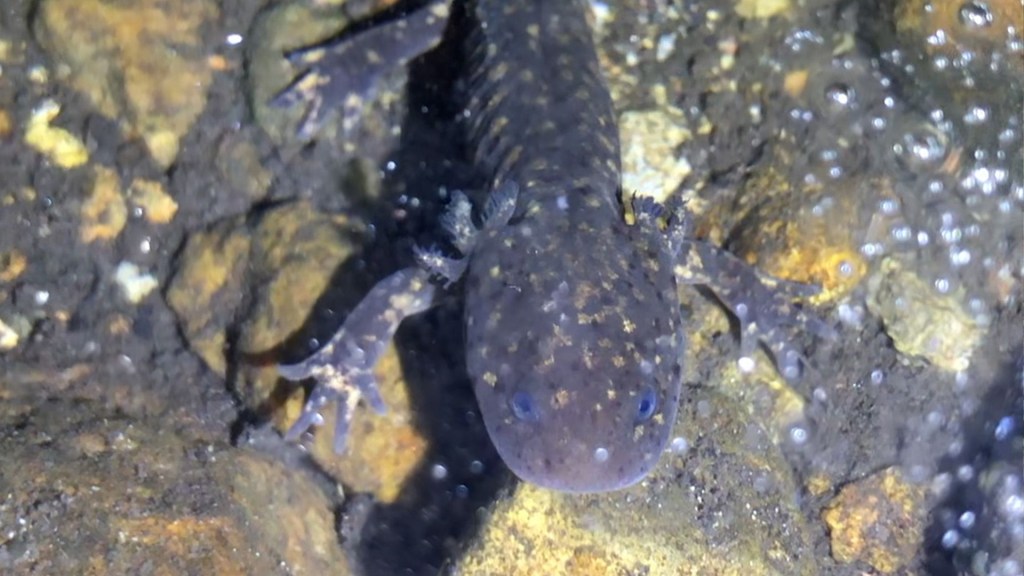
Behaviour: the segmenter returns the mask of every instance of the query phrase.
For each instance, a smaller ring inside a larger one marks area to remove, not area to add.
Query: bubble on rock
[[[961,6],[958,15],[960,22],[966,26],[978,28],[988,27],[993,23],[994,17],[987,3],[976,0],[972,0]]]

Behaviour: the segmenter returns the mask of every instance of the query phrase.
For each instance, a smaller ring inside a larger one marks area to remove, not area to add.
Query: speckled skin
[[[711,287],[740,320],[741,332],[768,341],[790,366],[797,361],[773,330],[779,323],[807,321],[784,298],[804,291],[765,277],[716,247],[688,239],[678,217],[666,232],[660,229],[656,205],[634,202],[635,225],[626,225],[621,202],[618,130],[610,97],[602,79],[582,0],[479,0],[467,6],[472,32],[467,36],[468,135],[476,166],[490,179],[491,194],[480,231],[473,226],[469,201],[457,193],[442,223],[463,255],[459,260],[421,249],[417,254],[421,269],[406,269],[382,281],[350,317],[329,344],[301,364],[281,368],[290,380],[314,375],[319,382],[303,414],[287,435],[293,439],[317,421],[320,407],[337,398],[340,416],[335,448],[343,448],[344,428],[360,394],[378,399],[370,371],[380,349],[404,317],[428,307],[433,293],[428,274],[452,282],[465,278],[467,365],[489,435],[506,463],[521,478],[549,488],[573,492],[595,492],[627,487],[644,477],[657,462],[669,438],[680,394],[684,340],[676,284],[699,283]],[[328,58],[319,63],[317,86],[338,84],[330,72],[345,69]],[[406,23],[401,33],[417,36]]]
[[[476,32],[470,38],[470,134],[477,166],[491,176],[494,188],[509,180],[520,186],[514,215],[508,225],[491,227],[479,233],[469,259],[466,275],[467,364],[486,426],[504,461],[522,478],[545,486],[570,491],[608,490],[628,486],[642,477],[655,465],[671,430],[680,390],[682,343],[673,261],[664,236],[653,223],[627,227],[620,203],[620,159],[618,133],[611,100],[602,78],[587,21],[585,3],[580,1],[475,2]]]

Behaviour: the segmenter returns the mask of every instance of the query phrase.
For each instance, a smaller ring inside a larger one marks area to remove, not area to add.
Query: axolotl
[[[779,371],[790,377],[799,371],[800,356],[778,329],[785,325],[825,332],[825,323],[790,303],[815,291],[811,287],[768,277],[716,245],[690,237],[685,210],[669,214],[650,200],[622,201],[619,137],[613,105],[601,72],[583,0],[472,0],[464,6],[467,17],[464,115],[473,164],[490,184],[486,205],[477,211],[464,194],[455,193],[440,222],[461,255],[457,259],[433,250],[416,250],[417,265],[383,278],[358,304],[327,344],[300,363],[278,367],[288,380],[316,379],[301,415],[285,435],[293,441],[322,420],[320,411],[336,403],[335,450],[344,451],[349,422],[361,399],[379,411],[384,409],[372,370],[401,321],[434,305],[447,285],[463,281],[466,363],[486,428],[503,461],[518,477],[541,486],[568,492],[597,492],[623,488],[638,482],[656,465],[669,439],[680,398],[685,338],[677,290],[680,284],[704,285],[739,319],[742,354],[749,355],[759,341],[773,351]],[[283,103],[306,102],[305,134],[326,109],[342,107],[352,114],[372,91],[381,72],[403,64],[439,43],[451,8],[447,2],[435,2],[415,12],[329,45],[301,51],[297,60],[308,67],[281,95]]]

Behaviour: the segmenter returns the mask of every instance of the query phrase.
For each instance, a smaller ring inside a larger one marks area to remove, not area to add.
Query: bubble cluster
[[[979,574],[1022,574],[1024,553],[1024,434],[1022,428],[1023,408],[1021,375],[1019,369],[1005,380],[997,384],[981,402],[973,416],[963,423],[963,435],[959,436],[947,452],[946,465],[931,479],[931,489],[939,501],[929,533],[930,566],[937,570]]]

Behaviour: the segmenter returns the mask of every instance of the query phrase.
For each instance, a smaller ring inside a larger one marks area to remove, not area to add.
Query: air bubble
[[[809,437],[808,431],[804,428],[800,426],[794,426],[789,433],[790,440],[795,444],[802,445],[806,443]]]
[[[947,42],[947,37],[945,31],[941,29],[937,29],[934,33],[927,37],[926,41],[929,45],[936,46],[944,46]]]
[[[789,381],[793,381],[797,379],[800,375],[800,370],[798,364],[794,362],[790,363],[787,363],[782,370],[782,375],[785,380]]]
[[[951,227],[943,226],[940,230],[940,235],[946,244],[954,244],[959,242],[962,238],[962,230],[958,227]]]
[[[953,483],[952,477],[947,471],[934,476],[931,482],[931,490],[934,495],[939,498],[944,498],[949,492]]]
[[[1001,418],[995,429],[994,434],[997,441],[1002,441],[1007,439],[1013,431],[1014,427],[1014,423],[1013,418],[1009,416]]]
[[[870,377],[872,384],[876,385],[880,385],[884,382],[885,378],[885,374],[882,370],[876,369],[871,372]]]
[[[840,112],[852,106],[856,101],[856,93],[853,87],[842,83],[837,83],[826,88],[825,93],[825,99],[829,109],[833,112]]]
[[[435,480],[439,481],[445,479],[448,475],[448,469],[444,465],[440,464],[436,464],[431,467],[431,477]]]
[[[1012,494],[1005,497],[1002,502],[1001,508],[1005,517],[1012,519],[1019,519],[1024,517],[1024,497],[1018,494]]]
[[[960,539],[959,533],[954,529],[949,529],[943,534],[941,542],[943,547],[947,549],[952,549],[959,543]]]
[[[969,530],[973,527],[975,523],[976,517],[975,513],[971,511],[964,511],[958,519],[958,524],[961,529],[965,530]]]
[[[966,3],[960,8],[959,15],[960,22],[967,26],[978,27],[986,27],[991,25],[993,21],[993,15],[990,9],[986,3],[975,0]]]
[[[963,119],[966,124],[973,126],[982,124],[988,120],[990,115],[988,108],[978,105],[972,105],[965,114]]]
[[[896,242],[907,242],[913,237],[913,233],[910,227],[904,224],[900,225],[894,226],[891,232],[891,235]]]
[[[899,210],[899,203],[897,200],[888,198],[880,201],[879,206],[880,211],[885,215],[890,216],[897,214]]]
[[[964,249],[950,248],[950,263],[955,267],[963,266],[971,262],[971,255],[970,250]]]
[[[755,363],[754,359],[748,356],[743,356],[738,359],[737,364],[740,371],[744,373],[751,373],[755,368]]]
[[[957,457],[962,453],[964,446],[963,440],[958,438],[950,442],[949,446],[948,446],[946,451],[949,456],[953,457]]]
[[[965,464],[966,465],[962,465],[957,469],[956,474],[958,480],[965,483],[970,481],[974,478],[975,472],[973,467]]]
[[[865,309],[861,306],[843,303],[838,306],[837,313],[840,321],[846,325],[857,327],[862,326],[865,315]]]
[[[689,443],[686,438],[680,436],[673,438],[670,444],[670,449],[673,453],[682,455],[686,453],[689,449]]]
[[[594,450],[594,460],[598,463],[604,463],[608,461],[610,455],[608,449],[601,447]]]
[[[863,255],[868,258],[872,258],[880,255],[883,253],[883,249],[881,245],[877,243],[870,243],[870,242],[862,245],[860,250]]]
[[[893,145],[892,149],[896,156],[898,161],[905,169],[913,171],[938,165],[945,158],[947,151],[946,137],[933,126],[925,125],[904,133]]]

